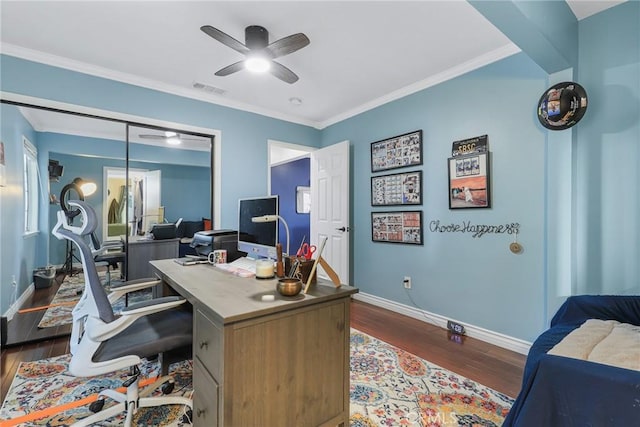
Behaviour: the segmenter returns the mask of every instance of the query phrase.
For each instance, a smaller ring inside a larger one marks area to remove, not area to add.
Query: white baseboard
[[[34,283],[31,283],[27,288],[21,295],[9,308],[4,315],[8,321],[12,319],[14,315],[18,312],[19,308],[29,299],[35,290]]]
[[[466,331],[466,335],[503,348],[522,354],[527,355],[532,343],[462,322],[436,314],[399,303],[366,293],[360,292],[353,295],[354,299],[384,308],[437,326],[446,329],[447,320],[451,320],[464,325]]]

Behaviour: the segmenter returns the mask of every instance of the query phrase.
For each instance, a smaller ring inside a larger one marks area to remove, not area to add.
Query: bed
[[[597,363],[548,353],[568,335],[590,319],[613,320],[627,324],[640,326],[640,296],[571,296],[559,309],[551,321],[550,328],[537,338],[530,349],[524,371],[522,388],[503,425],[520,427],[605,426],[631,426],[640,425],[640,371]],[[633,351],[640,359],[640,341]]]

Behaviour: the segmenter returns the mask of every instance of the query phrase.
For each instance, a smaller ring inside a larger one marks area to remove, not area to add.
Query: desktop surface
[[[355,287],[344,285],[336,289],[332,282],[319,279],[317,283],[312,286],[308,294],[301,293],[293,297],[285,297],[278,294],[276,290],[277,279],[260,280],[253,277],[240,277],[208,264],[185,266],[180,265],[171,259],[151,261],[152,266],[163,280],[194,305],[203,305],[213,312],[215,316],[222,320],[225,324],[247,319],[252,317],[274,313],[343,297],[359,292]],[[274,301],[262,301],[262,295],[274,295]]]

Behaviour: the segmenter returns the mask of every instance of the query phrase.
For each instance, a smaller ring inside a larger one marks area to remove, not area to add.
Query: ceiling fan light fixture
[[[182,142],[180,138],[176,136],[174,136],[166,139],[167,144],[172,145],[178,145]]]
[[[267,59],[261,56],[249,56],[244,62],[245,68],[250,71],[256,73],[263,73],[268,71],[271,67],[271,62]]]
[[[177,133],[172,131],[165,131],[164,133],[166,138],[170,138],[178,136],[177,135]]]

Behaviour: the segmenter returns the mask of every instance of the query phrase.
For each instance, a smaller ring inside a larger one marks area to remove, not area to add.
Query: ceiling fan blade
[[[272,65],[270,69],[271,74],[283,81],[290,84],[294,83],[299,79],[298,76],[286,67],[272,60]]]
[[[234,63],[221,69],[214,74],[217,76],[226,76],[241,70],[244,68],[244,61],[240,61],[235,63]]]
[[[204,32],[211,37],[215,39],[225,45],[235,50],[240,53],[245,54],[249,52],[249,50],[244,44],[225,33],[209,25],[206,25],[199,28]]]
[[[162,135],[144,134],[139,134],[138,136],[143,139],[165,139],[166,137]]]
[[[302,33],[297,33],[278,40],[268,45],[266,49],[272,53],[274,59],[294,52],[308,45],[309,45],[310,41],[306,35]]]

